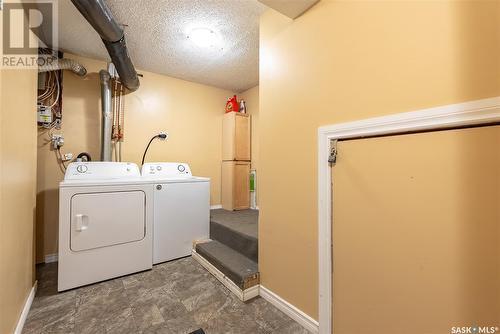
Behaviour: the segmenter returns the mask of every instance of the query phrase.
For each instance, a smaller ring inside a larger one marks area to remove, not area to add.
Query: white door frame
[[[409,112],[401,113],[320,127],[318,131],[318,225],[319,277],[319,334],[331,334],[333,326],[332,312],[333,308],[332,299],[332,284],[333,280],[332,255],[332,204],[331,168],[328,162],[331,141],[337,139],[344,139],[431,130],[495,123],[500,122],[500,96],[491,98]]]

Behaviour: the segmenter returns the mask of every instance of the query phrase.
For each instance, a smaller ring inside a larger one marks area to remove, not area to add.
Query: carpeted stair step
[[[247,289],[255,285],[259,284],[259,276],[257,263],[248,258],[229,247],[215,240],[213,240],[206,242],[196,244],[196,252],[209,262],[233,282],[242,290]]]
[[[258,210],[227,211],[223,209],[211,210],[210,229],[210,238],[219,242],[233,249],[254,261],[258,263]]]

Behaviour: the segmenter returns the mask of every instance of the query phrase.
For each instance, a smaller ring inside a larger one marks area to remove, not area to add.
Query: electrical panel
[[[48,125],[52,123],[52,110],[50,106],[46,106],[41,104],[37,104],[37,119],[38,123],[40,123],[44,125]]]

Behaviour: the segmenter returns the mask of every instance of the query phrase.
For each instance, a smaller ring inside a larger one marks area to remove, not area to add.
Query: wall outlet
[[[57,150],[58,149],[64,145],[64,139],[63,135],[59,134],[53,134],[51,138],[51,140],[53,148]]]
[[[159,134],[159,135],[163,135],[165,136],[164,138],[160,138],[160,140],[166,140],[170,137],[169,136],[168,132],[164,131],[160,131]]]

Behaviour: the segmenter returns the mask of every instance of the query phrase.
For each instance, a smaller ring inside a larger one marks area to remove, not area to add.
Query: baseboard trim
[[[216,205],[214,205],[210,206],[210,210],[217,209],[221,209],[222,207],[222,205],[220,204]]]
[[[37,282],[36,280],[29,294],[24,306],[21,314],[14,332],[14,334],[21,334],[30,310],[33,301],[36,294],[37,286]]]
[[[199,254],[198,254],[194,248],[192,251],[192,257],[198,262],[214,276],[227,288],[233,293],[242,301],[247,301],[258,296],[259,294],[259,284],[244,290],[240,289],[239,287],[220,271],[214,266]]]
[[[56,253],[52,254],[48,254],[44,256],[44,262],[47,263],[51,263],[58,262],[58,254]]]
[[[260,289],[260,296],[272,304],[281,311],[297,322],[307,330],[312,333],[319,333],[319,323],[308,315],[273,292],[265,287],[261,285],[259,291]]]

